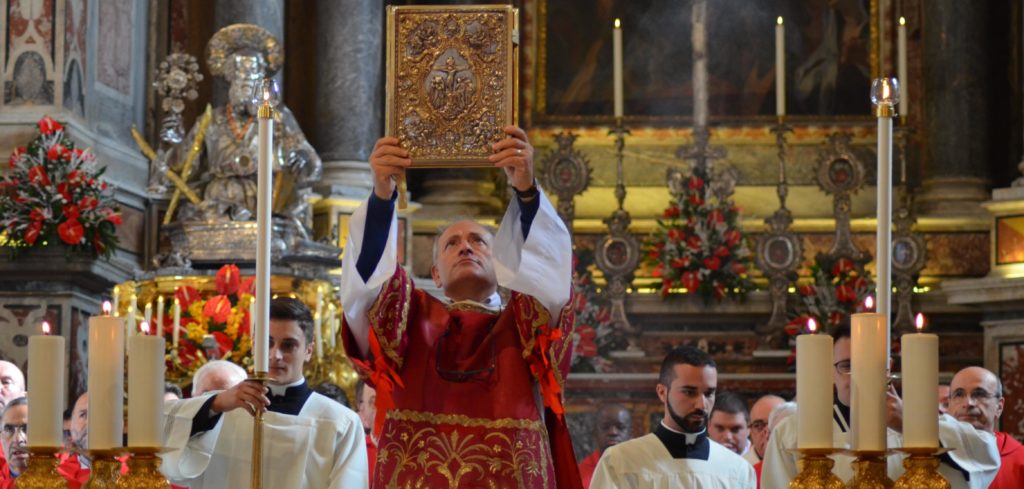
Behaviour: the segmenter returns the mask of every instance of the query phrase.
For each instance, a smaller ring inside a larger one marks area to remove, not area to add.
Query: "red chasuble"
[[[398,487],[463,488],[490,487],[536,489],[580,488],[579,477],[561,405],[561,386],[570,361],[573,316],[571,307],[564,308],[557,327],[549,327],[549,311],[531,297],[513,292],[510,301],[499,313],[466,303],[447,305],[415,287],[399,266],[368,313],[370,358],[361,357],[350,329],[345,328],[345,344],[349,355],[369,376],[377,391],[378,454],[371,486],[375,488]]]

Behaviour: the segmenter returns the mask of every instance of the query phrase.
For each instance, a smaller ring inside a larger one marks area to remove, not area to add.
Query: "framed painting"
[[[874,20],[878,0],[712,0],[707,2],[707,37],[708,107],[712,123],[775,117],[775,53],[774,30],[778,16],[785,18],[787,114],[799,118],[864,118],[870,114],[869,88],[879,54],[872,49],[879,25]],[[637,122],[689,123],[693,109],[691,14],[693,0],[538,0],[533,121],[540,124],[595,123],[610,121],[613,110],[612,27],[616,17],[623,24],[624,107],[627,118]]]
[[[1016,215],[1012,216],[1000,216],[995,218],[995,266],[1020,263],[1024,263],[1024,215]]]
[[[1004,408],[1000,421],[1001,429],[1019,438],[1024,436],[1024,341],[1011,341],[999,343],[999,376],[1003,384]]]

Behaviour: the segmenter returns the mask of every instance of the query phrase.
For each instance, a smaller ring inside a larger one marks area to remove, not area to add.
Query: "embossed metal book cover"
[[[492,153],[491,145],[505,137],[501,130],[504,126],[517,123],[518,62],[518,10],[508,5],[472,6],[393,6],[388,8],[387,27],[386,134],[398,138],[402,146],[410,151],[414,167],[424,168],[492,166],[486,159]]]

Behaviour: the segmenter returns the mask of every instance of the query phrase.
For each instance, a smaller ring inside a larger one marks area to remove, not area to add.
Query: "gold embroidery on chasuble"
[[[387,414],[382,439],[378,454],[378,467],[387,466],[393,469],[390,474],[377,473],[374,487],[430,489],[450,488],[537,489],[553,489],[553,483],[549,477],[550,459],[546,430],[542,421],[506,418],[494,419],[471,418],[467,416],[431,413],[406,410],[393,410]]]
[[[412,288],[412,282],[400,267],[397,273],[385,283],[380,293],[368,312],[368,316],[373,330],[378,336],[382,349],[387,357],[395,364],[397,368],[401,368],[404,360],[398,351],[407,329]]]

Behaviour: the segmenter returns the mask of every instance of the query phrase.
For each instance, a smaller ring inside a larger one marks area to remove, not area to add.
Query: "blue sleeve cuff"
[[[536,194],[534,198],[528,202],[525,202],[517,196],[518,204],[520,208],[520,220],[522,228],[524,241],[528,238],[529,232],[533,221],[539,209],[540,199],[540,195]]]
[[[361,252],[356,264],[356,270],[365,283],[375,270],[386,247],[393,213],[397,196],[396,190],[388,200],[380,199],[376,194],[371,192],[368,202]]]

